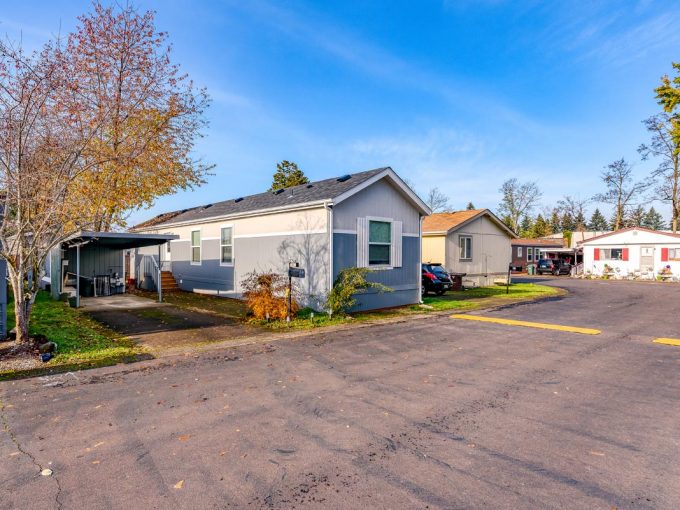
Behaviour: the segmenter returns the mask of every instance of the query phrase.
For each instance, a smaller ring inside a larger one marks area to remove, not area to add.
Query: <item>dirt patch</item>
[[[40,354],[38,348],[38,343],[32,340],[30,343],[21,343],[15,340],[9,340],[0,342],[0,372],[11,371],[18,371],[38,368],[44,365],[40,359]]]
[[[195,344],[222,341],[254,335],[261,332],[258,328],[251,327],[234,318],[230,318],[210,313],[206,313],[173,306],[166,306],[159,308],[149,308],[118,310],[100,310],[89,313],[94,319],[121,334],[129,337],[146,347],[154,350],[172,348]]]

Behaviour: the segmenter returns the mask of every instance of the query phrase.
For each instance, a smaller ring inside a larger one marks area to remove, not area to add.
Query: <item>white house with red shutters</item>
[[[680,234],[653,230],[640,227],[631,227],[594,237],[579,244],[583,249],[584,272],[596,276],[608,275],[621,278],[674,279],[680,279]]]

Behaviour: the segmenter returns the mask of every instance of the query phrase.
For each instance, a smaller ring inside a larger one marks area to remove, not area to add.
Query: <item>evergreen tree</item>
[[[296,163],[284,160],[277,164],[277,169],[273,176],[273,179],[270,191],[309,183],[309,180],[299,168]]]
[[[545,220],[541,214],[538,215],[532,227],[531,232],[529,237],[534,238],[538,238],[547,236],[551,234],[551,229],[549,223]]]
[[[572,231],[576,230],[576,223],[574,218],[570,212],[564,212],[561,218],[561,232],[568,231]]]
[[[667,226],[661,214],[656,211],[653,206],[652,206],[646,214],[642,223],[642,226],[648,228],[656,230],[663,230],[667,228]]]
[[[587,224],[585,217],[583,213],[579,211],[574,218],[574,220],[575,230],[582,231],[586,229],[586,222]]]
[[[599,208],[596,208],[592,215],[589,223],[588,224],[588,229],[592,231],[604,231],[608,230],[609,225],[606,219],[599,210]]]
[[[560,233],[562,230],[561,222],[558,210],[556,208],[553,209],[549,223],[551,233]]]
[[[476,209],[473,203],[469,201],[466,207],[467,210],[472,210]]]
[[[533,223],[532,218],[526,215],[522,219],[520,225],[520,229],[519,236],[524,237],[530,236],[533,229]]]

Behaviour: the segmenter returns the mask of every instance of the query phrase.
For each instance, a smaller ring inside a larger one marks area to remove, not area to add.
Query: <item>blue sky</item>
[[[414,183],[421,195],[434,185],[450,196],[453,206],[463,208],[471,200],[476,206],[497,209],[499,185],[509,177],[535,181],[543,191],[546,208],[566,193],[586,198],[601,190],[599,175],[603,165],[623,156],[634,162],[641,179],[656,165],[638,162],[637,146],[649,140],[641,121],[658,110],[652,91],[662,75],[671,72],[671,61],[680,59],[680,3],[648,0],[626,1],[396,0],[361,0],[352,2],[239,0],[190,0],[136,1],[138,8],[157,10],[157,28],[169,32],[175,59],[197,84],[206,86],[214,101],[208,113],[211,124],[196,152],[217,167],[206,185],[191,192],[160,198],[152,209],[132,213],[131,224],[163,211],[260,192],[268,188],[277,160],[295,160],[312,180],[388,165]],[[6,3],[0,13],[0,31],[15,39],[21,36],[26,47],[36,47],[51,34],[72,30],[77,15],[89,9],[89,1],[36,1]],[[656,204],[667,217],[666,206]]]

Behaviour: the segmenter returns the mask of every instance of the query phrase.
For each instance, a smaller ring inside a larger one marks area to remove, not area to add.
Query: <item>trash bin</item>
[[[462,280],[465,275],[466,277],[466,273],[449,273],[452,283],[452,285],[451,290],[458,291],[462,290]]]
[[[527,271],[528,275],[535,275],[535,266],[532,264],[531,264],[527,266]]]

